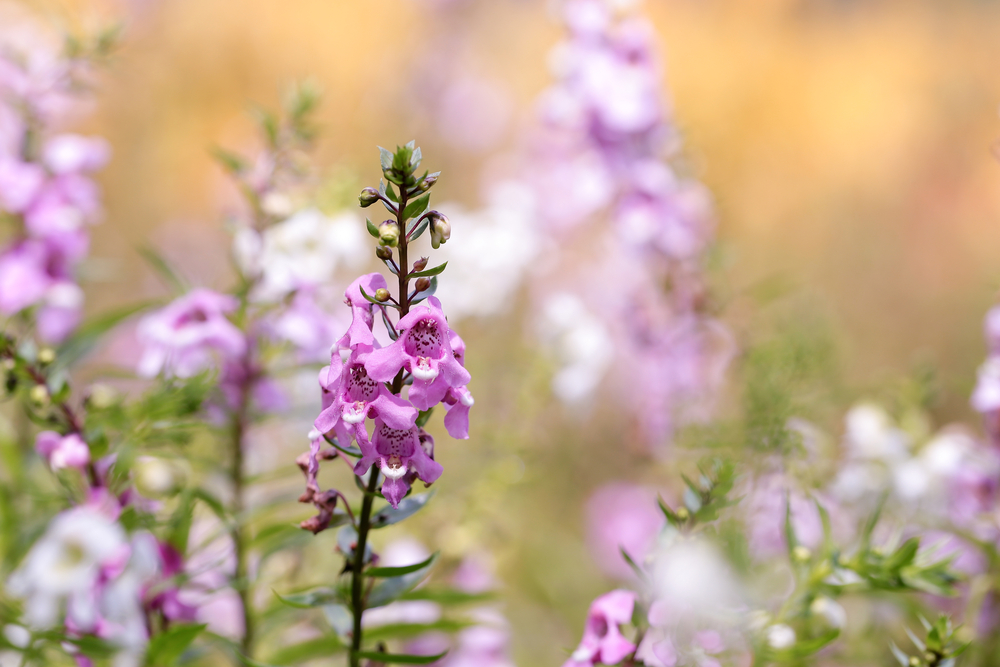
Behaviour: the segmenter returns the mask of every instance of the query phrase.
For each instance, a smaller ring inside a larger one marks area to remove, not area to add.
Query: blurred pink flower
[[[620,579],[634,578],[634,573],[621,556],[620,549],[624,549],[640,565],[653,552],[659,532],[665,524],[664,516],[657,506],[657,493],[655,489],[626,483],[612,483],[599,488],[589,499],[586,506],[587,541],[592,556],[602,571],[609,576]]]

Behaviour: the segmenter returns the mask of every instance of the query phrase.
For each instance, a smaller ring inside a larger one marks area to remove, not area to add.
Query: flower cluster
[[[88,227],[101,218],[100,192],[90,176],[107,162],[110,151],[105,140],[56,130],[74,115],[81,103],[73,93],[87,69],[87,60],[59,56],[44,46],[42,35],[34,35],[40,43],[27,50],[3,50],[0,54],[0,213],[14,222],[14,233],[0,253],[0,313],[8,317],[37,307],[33,320],[41,340],[60,342],[79,324],[84,295],[76,280],[77,268],[87,254],[89,245]]]
[[[677,423],[706,417],[734,347],[728,331],[708,313],[702,272],[703,256],[712,238],[713,226],[708,194],[699,182],[682,176],[664,159],[676,146],[676,132],[660,91],[661,71],[653,42],[653,27],[637,15],[620,16],[614,3],[603,0],[568,0],[560,6],[570,37],[554,51],[556,82],[540,98],[541,125],[533,140],[534,150],[528,173],[538,192],[538,212],[546,234],[561,246],[579,242],[580,234],[593,239],[594,247],[577,250],[598,254],[584,263],[586,271],[556,263],[547,277],[541,308],[546,313],[558,310],[553,301],[578,302],[581,313],[563,325],[569,338],[607,339],[612,342],[564,359],[567,373],[590,376],[590,380],[568,382],[556,376],[555,392],[566,401],[578,401],[603,384],[602,375],[611,370],[610,382],[621,399],[637,411],[646,438],[653,447],[667,443]],[[610,227],[586,226],[598,214],[611,219]]]
[[[370,188],[361,194],[362,206],[381,199],[398,220],[385,222],[378,228],[369,223],[372,234],[380,241],[378,255],[401,281],[398,299],[391,297],[385,277],[376,272],[362,276],[349,285],[344,297],[352,318],[346,333],[333,344],[330,364],[319,373],[324,408],[315,421],[317,431],[337,440],[341,449],[355,443],[361,455],[353,470],[362,477],[374,466],[384,477],[381,494],[396,508],[417,478],[429,485],[439,478],[443,469],[434,459],[434,441],[417,420],[442,403],[447,411],[444,422],[451,437],[468,438],[469,410],[474,401],[467,387],[471,377],[464,365],[465,344],[450,327],[438,299],[431,295],[442,267],[426,270],[426,257],[408,267],[404,248],[429,227],[433,243],[438,246],[450,236],[450,222],[436,211],[428,211],[424,183],[436,181],[436,175],[414,181],[413,190],[394,200],[386,195],[393,181],[378,192]],[[382,162],[387,174],[397,168],[409,180],[420,161],[419,150],[409,145]],[[377,309],[391,341],[383,346],[374,333]],[[420,209],[415,220],[406,228],[405,212],[409,195]],[[391,247],[401,248],[399,265],[392,259]],[[387,313],[391,307],[399,312],[395,324]],[[411,277],[417,280],[413,293],[405,285]],[[402,386],[409,386],[406,398],[401,397]],[[399,185],[402,193],[406,189],[405,181]],[[404,237],[399,230],[408,229]]]

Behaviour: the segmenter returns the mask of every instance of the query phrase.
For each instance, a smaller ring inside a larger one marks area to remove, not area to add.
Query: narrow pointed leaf
[[[425,506],[435,494],[436,490],[430,492],[418,495],[412,495],[405,498],[400,502],[398,508],[394,509],[389,505],[377,512],[372,516],[371,523],[371,528],[382,528],[399,522],[413,515]]]
[[[380,163],[383,170],[391,168],[392,164],[393,157],[393,153],[384,148],[380,146],[378,147],[380,154]]]
[[[439,552],[436,552],[422,562],[406,566],[390,567],[376,567],[365,570],[365,574],[370,577],[379,578],[387,578],[398,577],[418,571],[428,567],[434,563],[439,556]]]
[[[447,266],[448,262],[444,262],[443,264],[419,272],[411,273],[410,277],[414,278],[435,276],[441,274]]]
[[[429,205],[430,197],[429,195],[425,195],[408,203],[404,210],[403,216],[405,221],[418,217],[426,211]]]
[[[371,660],[379,663],[390,664],[416,664],[420,665],[433,663],[438,661],[448,654],[448,650],[442,653],[434,656],[426,656],[399,654],[393,654],[374,652],[357,652],[353,654],[356,657]]]

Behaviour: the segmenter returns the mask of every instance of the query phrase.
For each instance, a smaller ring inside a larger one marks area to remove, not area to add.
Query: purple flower
[[[437,480],[443,472],[442,466],[433,460],[424,449],[420,434],[420,429],[414,425],[407,429],[395,429],[386,424],[381,418],[375,418],[374,436],[371,441],[358,441],[364,457],[355,464],[354,472],[359,476],[366,474],[373,464],[377,463],[385,479],[381,490],[383,495],[393,507],[397,507],[402,498],[409,492],[412,479],[408,479],[408,473],[412,473],[428,485]]]
[[[636,649],[635,645],[623,636],[619,626],[630,623],[636,597],[635,592],[624,590],[615,590],[595,599],[590,608],[582,640],[569,659],[564,663],[563,667],[587,667],[598,664],[615,665]]]
[[[472,378],[456,357],[451,345],[451,332],[438,299],[431,297],[425,303],[418,305],[398,322],[399,338],[388,347],[373,351],[366,362],[366,368],[370,377],[381,382],[392,380],[401,368],[413,375],[413,384],[409,393],[409,399],[418,410],[427,410],[443,400],[449,388],[455,389],[467,385]]]
[[[110,156],[110,148],[104,139],[97,137],[86,137],[74,134],[60,134],[48,140],[43,150],[43,161],[51,172],[58,175],[73,173],[94,171],[103,167],[107,162]]]
[[[54,471],[66,468],[74,468],[84,470],[90,461],[90,449],[79,435],[75,433],[64,436],[52,431],[42,431],[37,435],[35,447],[37,452],[44,457]]]
[[[471,406],[476,402],[466,386],[456,388],[449,388],[443,400],[447,412],[444,421],[445,426],[450,436],[457,439],[467,439],[469,427],[469,413]],[[465,343],[453,330],[450,335],[451,345],[454,357],[464,369]]]
[[[334,431],[345,445],[350,441],[349,434],[354,434],[358,442],[368,441],[368,437],[363,427],[366,417],[379,418],[391,429],[407,430],[414,426],[417,415],[416,409],[403,399],[392,394],[384,384],[371,379],[364,364],[371,353],[365,352],[354,352],[346,363],[337,363],[339,358],[332,360],[328,372],[320,377],[323,388],[332,395],[332,399],[316,419],[314,425],[322,433]],[[341,370],[339,376],[333,376],[335,366]]]
[[[100,211],[100,203],[99,192],[94,182],[83,176],[76,174],[65,174],[49,180],[25,212],[25,226],[29,233],[37,237],[51,237],[76,231],[88,223],[96,222]]]
[[[665,522],[665,517],[656,505],[656,491],[651,488],[622,483],[614,483],[602,487],[593,494],[586,504],[587,528],[587,542],[592,556],[603,571],[610,576],[620,579],[634,579],[634,573],[621,556],[620,549],[624,549],[636,562],[644,562],[645,558],[652,553],[658,535]]]
[[[237,299],[200,287],[177,299],[164,308],[143,318],[137,328],[137,336],[146,348],[138,368],[139,375],[150,378],[162,372],[181,377],[189,377],[211,366],[213,350],[225,358],[233,358],[245,354],[247,344],[244,334],[224,316],[237,308]]]
[[[26,163],[10,157],[0,157],[0,208],[11,213],[21,213],[27,208],[37,195],[43,185],[45,178],[44,170],[38,165],[31,163]]]
[[[45,245],[36,241],[24,241],[9,249],[0,256],[0,311],[5,315],[11,315],[34,304],[44,296],[53,283],[47,267],[49,257]]]
[[[377,290],[388,288],[384,277],[378,273],[371,273],[362,276],[355,280],[348,288],[345,293],[345,303],[352,308],[352,322],[347,332],[338,342],[338,346],[342,349],[353,349],[357,348],[367,351],[374,349],[375,341],[372,331],[374,304],[365,299],[361,292],[362,288],[368,296],[373,296]]]

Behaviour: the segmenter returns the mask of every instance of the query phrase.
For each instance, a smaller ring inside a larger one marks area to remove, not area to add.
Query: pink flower
[[[373,351],[365,364],[369,376],[379,382],[391,381],[401,368],[413,375],[413,384],[409,393],[409,399],[418,410],[427,410],[443,400],[449,388],[455,389],[467,385],[472,378],[456,357],[451,345],[451,332],[438,299],[431,297],[426,302],[417,306],[397,323],[399,338],[388,347]]]
[[[475,401],[466,386],[455,388],[449,388],[443,400],[447,412],[444,421],[446,429],[453,438],[460,439],[467,439],[469,427],[469,410]],[[452,350],[455,358],[464,369],[465,346],[464,342],[453,330],[450,335]]]
[[[363,427],[366,417],[380,418],[389,428],[407,430],[414,426],[418,412],[405,400],[392,394],[384,384],[369,377],[365,365],[369,352],[354,352],[346,363],[340,362],[339,356],[335,355],[326,373],[320,375],[321,385],[333,397],[314,422],[315,427],[322,433],[334,431],[344,445],[350,443],[350,435],[354,435],[359,442],[367,441],[368,437]]]
[[[53,471],[69,468],[74,468],[82,470],[90,463],[90,451],[88,446],[78,434],[74,433],[64,436],[52,431],[42,431],[37,435],[35,447],[39,454],[46,459]]]
[[[582,640],[569,659],[564,663],[563,667],[587,667],[598,664],[615,665],[636,649],[635,645],[623,636],[619,626],[631,622],[636,594],[626,590],[616,590],[599,597],[591,604]]]
[[[138,368],[139,375],[151,377],[163,372],[180,377],[189,377],[213,365],[212,353],[216,352],[224,358],[235,358],[245,353],[247,344],[244,334],[224,316],[237,308],[237,299],[200,287],[177,299],[164,308],[143,318],[137,328],[137,336],[146,348]]]
[[[48,140],[43,150],[43,161],[52,173],[57,175],[81,172],[94,171],[104,166],[107,162],[110,155],[110,148],[104,139],[97,137],[86,137],[74,134],[60,134]]]
[[[42,298],[53,283],[47,267],[49,257],[45,245],[35,241],[23,241],[0,255],[0,311],[5,315],[11,315],[34,304]]]
[[[380,417],[375,419],[374,435],[371,442],[358,441],[364,457],[355,464],[354,472],[359,476],[366,474],[372,465],[377,463],[385,479],[382,488],[382,494],[393,507],[397,507],[402,498],[409,492],[413,475],[429,485],[438,479],[443,471],[442,466],[433,460],[424,449],[420,436],[420,429],[415,426],[405,429],[395,429],[389,426]]]
[[[362,289],[369,296],[374,297],[376,290],[388,288],[384,277],[378,273],[371,273],[362,276],[355,280],[348,288],[345,293],[345,301],[352,310],[352,322],[347,332],[338,342],[338,346],[342,349],[360,349],[368,351],[374,349],[375,341],[372,331],[374,317],[373,312],[374,304],[365,299],[361,293]]]
[[[0,157],[0,208],[11,213],[21,213],[30,205],[40,190],[45,180],[44,170],[36,164],[22,162],[10,157]]]
[[[636,562],[642,562],[652,551],[660,530],[665,525],[665,517],[657,507],[655,489],[622,483],[613,483],[602,487],[593,494],[586,505],[587,528],[587,541],[592,556],[603,571],[610,576],[620,579],[634,578],[634,573],[621,556],[620,549],[624,549]]]

